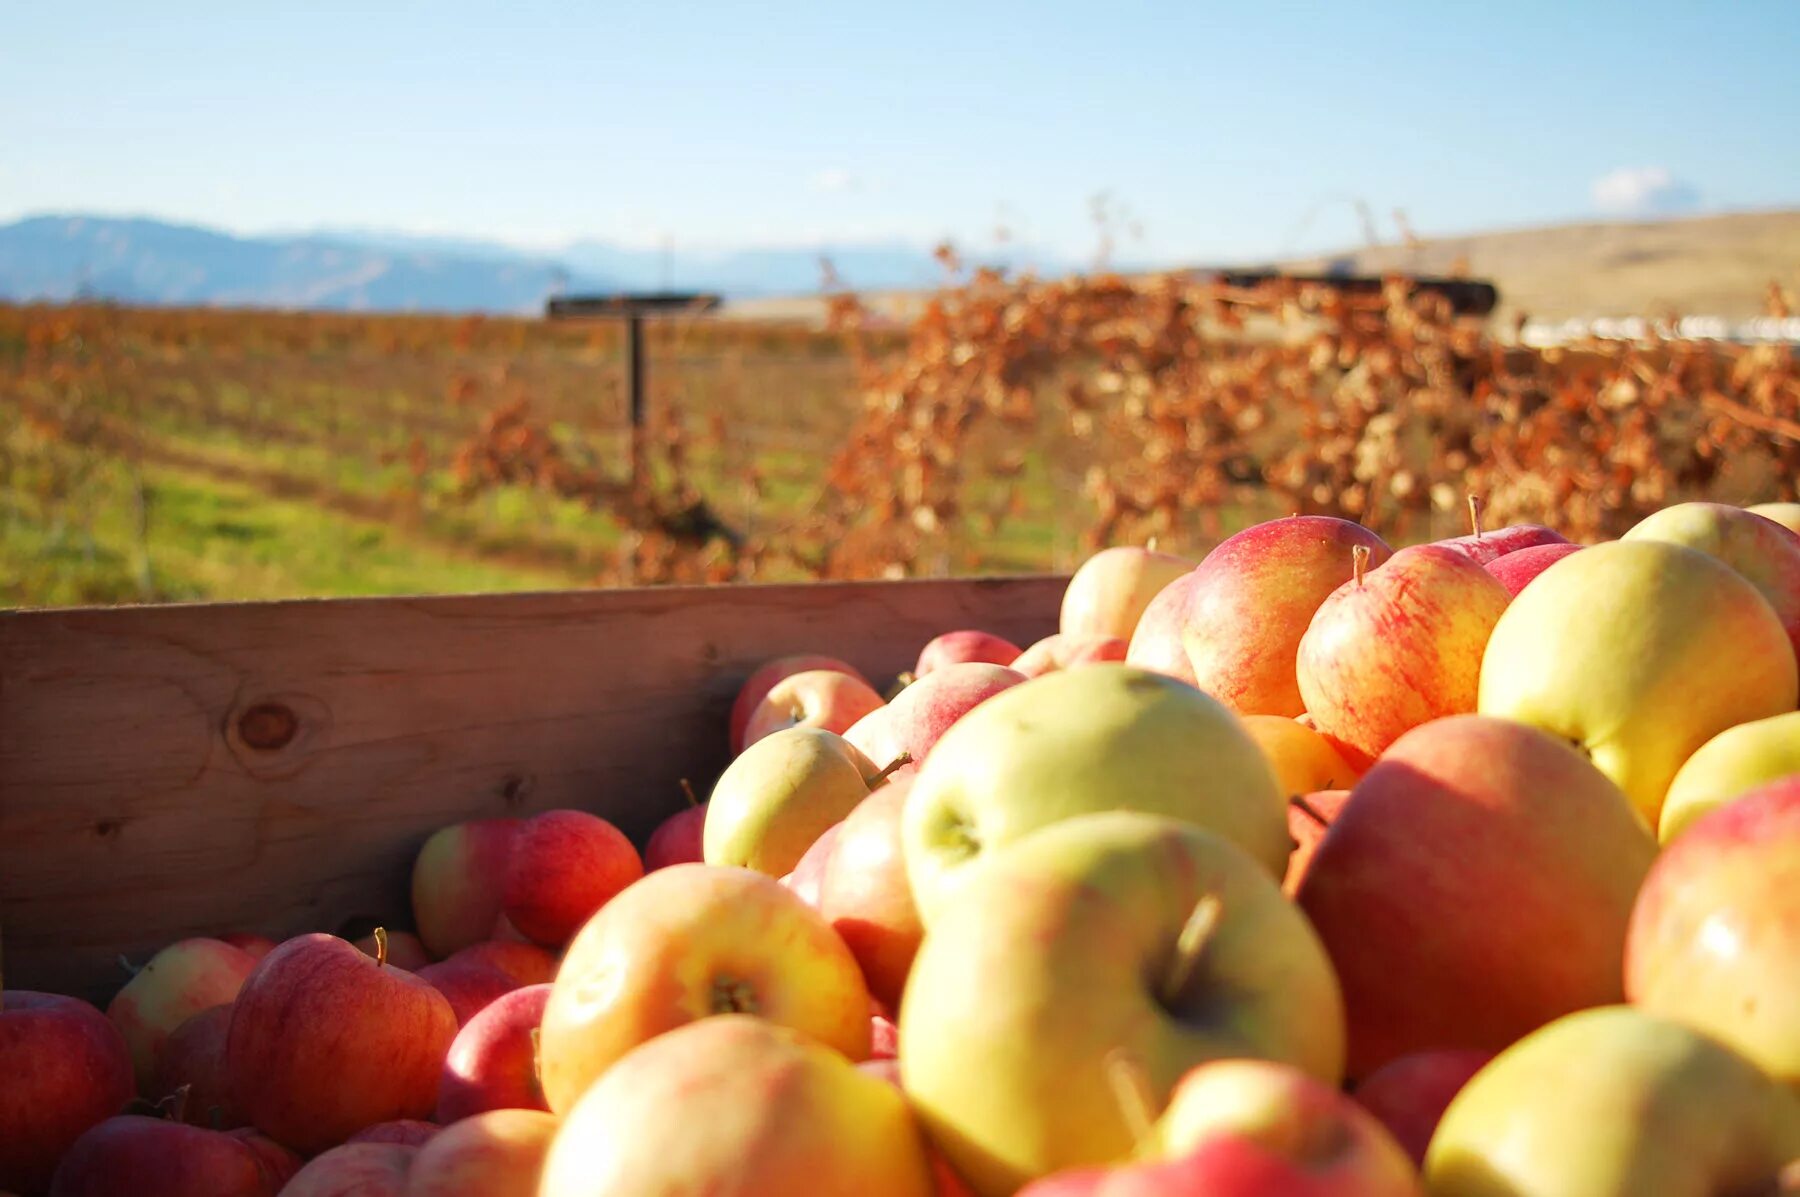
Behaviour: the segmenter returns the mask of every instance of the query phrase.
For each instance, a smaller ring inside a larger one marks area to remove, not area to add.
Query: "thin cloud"
[[[1594,179],[1591,188],[1592,203],[1603,214],[1617,216],[1665,215],[1695,210],[1700,204],[1700,193],[1693,186],[1675,177],[1666,167],[1621,167]]]
[[[861,190],[861,180],[855,175],[842,167],[829,167],[816,172],[811,179],[811,186],[813,190],[826,193],[841,193]]]

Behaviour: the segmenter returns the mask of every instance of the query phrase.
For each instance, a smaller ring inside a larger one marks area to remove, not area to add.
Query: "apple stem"
[[[1476,540],[1482,539],[1483,533],[1481,522],[1481,510],[1482,504],[1480,498],[1472,493],[1467,496],[1467,502],[1473,535]]]
[[[1142,1144],[1153,1132],[1158,1110],[1148,1073],[1141,1060],[1125,1049],[1118,1047],[1107,1054],[1104,1065],[1106,1076],[1134,1144]]]
[[[689,779],[683,776],[678,781],[689,807],[698,807],[700,803]]]
[[[790,717],[796,725],[803,723],[805,719],[805,710],[797,701],[790,706],[789,711]]]
[[[133,965],[125,955],[122,953],[116,956],[116,960],[121,968],[128,976],[135,977],[141,970],[141,966]]]
[[[180,1123],[185,1121],[186,1110],[191,1091],[191,1085],[183,1084],[157,1102],[155,1106],[156,1110],[169,1121]]]
[[[900,755],[891,761],[869,780],[868,784],[871,791],[886,782],[893,773],[912,763],[913,758],[909,751],[903,751]]]
[[[1355,545],[1352,550],[1353,560],[1353,578],[1358,587],[1362,587],[1371,552],[1367,545]]]
[[[1173,964],[1161,988],[1161,996],[1165,1004],[1173,1004],[1185,987],[1209,941],[1216,930],[1222,910],[1222,902],[1216,894],[1207,893],[1196,902],[1178,936]]]
[[[1328,828],[1331,822],[1302,796],[1294,795],[1289,798],[1289,804],[1302,813],[1322,828]]]
[[[1159,542],[1159,537],[1153,534],[1147,538],[1145,547],[1147,552],[1156,552]]]
[[[388,934],[385,927],[378,926],[374,929],[373,934],[376,949],[375,956],[378,967],[385,967],[388,955]]]
[[[533,1077],[541,1095],[542,1083],[541,1028],[535,1026],[530,1029],[530,1040],[532,1055]]]
[[[884,696],[886,701],[891,702],[907,687],[914,683],[917,679],[911,671],[903,671],[897,675],[894,683]]]

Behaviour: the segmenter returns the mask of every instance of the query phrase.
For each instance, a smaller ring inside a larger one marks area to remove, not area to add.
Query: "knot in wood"
[[[288,745],[294,738],[299,728],[299,718],[291,708],[278,702],[261,702],[246,709],[238,719],[238,736],[247,747],[260,751],[276,751]]]

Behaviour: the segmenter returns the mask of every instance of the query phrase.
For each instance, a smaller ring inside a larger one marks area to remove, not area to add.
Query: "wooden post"
[[[643,313],[637,307],[629,307],[626,314],[625,364],[627,376],[630,434],[631,479],[634,490],[641,491],[647,483],[645,446],[646,400],[644,389]]]

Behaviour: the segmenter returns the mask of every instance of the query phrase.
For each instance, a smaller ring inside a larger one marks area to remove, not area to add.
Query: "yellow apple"
[[[1712,1039],[1629,1006],[1607,1006],[1571,1014],[1519,1041],[1477,1074],[1452,1101],[1428,1149],[1424,1172],[1431,1197],[1711,1197],[1778,1192],[1773,1182],[1782,1168],[1800,1155],[1800,1102],[1746,1060]]]
[[[1690,502],[1666,507],[1646,517],[1623,535],[1624,540],[1647,539],[1688,546],[1716,557],[1753,584],[1768,601],[1785,628],[1796,653],[1800,655],[1800,538],[1783,526],[1747,510],[1720,503]]]
[[[1288,797],[1323,791],[1349,789],[1360,775],[1319,732],[1288,717],[1271,715],[1242,716],[1242,724],[1263,751],[1275,773],[1281,794]]]
[[[1800,502],[1774,502],[1750,507],[1746,509],[1780,524],[1800,536]]]
[[[1182,682],[1127,665],[1109,663],[1037,677],[993,697],[960,720],[943,736],[919,773],[903,814],[903,839],[908,877],[927,929],[970,863],[1040,827],[1077,815],[1112,810],[1133,810],[1173,816],[1213,831],[1242,847],[1276,879],[1283,875],[1290,850],[1285,799],[1262,752],[1237,718],[1215,700]]]
[[[496,1109],[465,1118],[437,1134],[418,1150],[408,1174],[407,1197],[535,1197],[544,1160],[560,1124],[554,1116],[540,1110]]]
[[[1660,815],[1659,837],[1664,844],[1670,843],[1695,821],[1717,807],[1765,783],[1800,773],[1800,710],[1740,724],[1716,735],[1695,752],[1675,775]]]
[[[1756,588],[1726,565],[1694,549],[1648,539],[1598,544],[1554,563],[1513,601],[1494,628],[1482,662],[1478,712],[1529,723],[1576,745],[1626,793],[1650,827],[1654,827],[1670,783],[1683,763],[1711,737],[1736,724],[1793,710],[1800,695],[1794,654],[1777,615]]]
[[[154,1098],[163,1094],[152,1092],[164,1045],[172,1033],[190,1018],[210,1008],[231,1003],[258,962],[250,953],[214,938],[194,938],[176,942],[159,951],[120,989],[106,1008],[107,1016],[118,1026],[130,1050],[140,1094]]]
[[[979,1195],[999,1197],[1053,1170],[1121,1160],[1133,1150],[1135,1134],[1110,1085],[1113,1054],[1122,1050],[1141,1070],[1147,1105],[1158,1109],[1187,1070],[1208,1059],[1249,1056],[1290,1063],[1332,1086],[1340,1081],[1344,1050],[1343,1003],[1319,938],[1262,867],[1221,837],[1169,817],[1117,811],[1071,818],[1033,833],[973,867],[960,889],[955,915],[928,928],[901,1004],[898,1053],[903,1083],[934,1143]]]
[[[542,1197],[673,1197],[683,1194],[785,1195],[815,1197],[933,1197],[934,1189],[922,1139],[900,1090],[808,1037],[753,1017],[725,1014],[662,1035],[625,1056],[574,1105],[552,1145],[539,1192]]]
[[[566,1114],[594,1080],[638,1044],[695,1020],[730,1012],[755,1013],[769,1021],[796,1028],[857,1060],[869,1051],[870,999],[855,957],[820,914],[773,878],[742,868],[685,863],[656,871],[617,895],[582,928],[567,950],[546,1005],[539,1041],[540,1075],[546,1101],[553,1113]]]
[[[845,817],[868,793],[879,768],[845,738],[821,728],[794,727],[774,732],[751,744],[724,770],[708,801],[703,834],[703,851],[705,863],[748,867],[776,878],[788,874],[819,835]]]
[[[1062,603],[1059,631],[1069,637],[1094,636],[1116,638],[1129,641],[1147,605],[1167,585],[1194,568],[1194,562],[1181,557],[1134,546],[1120,546],[1103,550],[1084,562],[1071,578]]]

